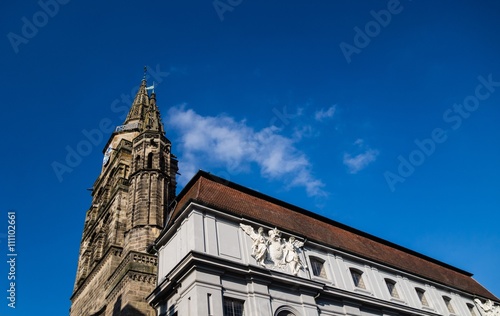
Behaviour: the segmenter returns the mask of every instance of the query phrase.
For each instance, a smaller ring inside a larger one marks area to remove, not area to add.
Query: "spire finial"
[[[146,81],[147,67],[148,66],[144,66],[144,70],[143,81]]]

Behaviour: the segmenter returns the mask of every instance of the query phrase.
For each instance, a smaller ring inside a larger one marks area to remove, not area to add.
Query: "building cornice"
[[[246,265],[223,259],[219,257],[194,251],[191,251],[176,265],[166,277],[147,298],[150,305],[155,307],[177,288],[183,281],[186,275],[194,270],[222,276],[229,276],[243,278],[250,282],[254,282],[290,289],[292,288],[295,292],[300,292],[315,293],[316,300],[333,300],[340,301],[351,304],[352,303],[369,305],[375,308],[384,309],[388,309],[394,312],[424,316],[436,316],[441,315],[436,312],[419,309],[406,305],[377,298],[372,296],[354,292],[326,285],[318,281],[301,278],[282,272],[271,270],[256,266],[250,265]]]

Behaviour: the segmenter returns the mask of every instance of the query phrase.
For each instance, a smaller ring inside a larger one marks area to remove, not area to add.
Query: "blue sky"
[[[141,80],[144,64],[149,66],[148,83],[156,82],[157,99],[173,150],[180,160],[180,189],[197,169],[202,169],[472,272],[477,280],[495,294],[500,296],[500,233],[499,226],[500,188],[500,129],[500,4],[495,1],[294,1],[202,1],[94,2],[43,1],[6,2],[1,5],[0,46],[3,148],[1,174],[0,256],[6,261],[7,210],[16,211],[16,310],[7,308],[7,299],[0,299],[0,311],[9,311],[11,315],[27,315],[43,309],[59,316],[68,313],[85,213],[91,202],[89,190],[99,173],[110,125],[120,125]],[[8,265],[0,264],[0,290],[7,292]],[[67,162],[68,151],[80,151],[79,159]],[[53,170],[56,163],[67,166],[63,173]],[[97,135],[90,144],[87,134]]]

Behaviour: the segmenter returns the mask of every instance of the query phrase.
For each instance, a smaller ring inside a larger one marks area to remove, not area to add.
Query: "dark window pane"
[[[310,258],[311,265],[312,271],[314,276],[318,276],[323,278],[327,278],[326,271],[325,272],[324,262],[316,258]]]
[[[241,301],[229,298],[224,298],[223,308],[224,316],[243,316],[243,301]]]
[[[366,289],[362,276],[362,272],[355,270],[351,270],[351,273],[353,281],[355,286],[364,289]]]

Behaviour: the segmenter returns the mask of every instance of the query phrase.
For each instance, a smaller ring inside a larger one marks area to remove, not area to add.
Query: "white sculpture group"
[[[307,268],[300,258],[299,253],[305,242],[299,242],[292,236],[288,238],[288,240],[281,238],[281,232],[276,228],[269,230],[267,236],[266,236],[262,227],[258,228],[257,233],[250,225],[240,224],[240,227],[250,236],[253,241],[251,249],[252,253],[252,257],[256,260],[258,264],[265,267],[269,264],[276,268],[277,267],[283,269],[288,266],[290,271],[293,275],[297,275],[300,269]]]
[[[476,304],[480,306],[487,316],[500,316],[500,306],[495,306],[493,302],[492,301],[488,299],[485,303],[482,303],[481,300],[477,299],[473,300],[477,303]]]

